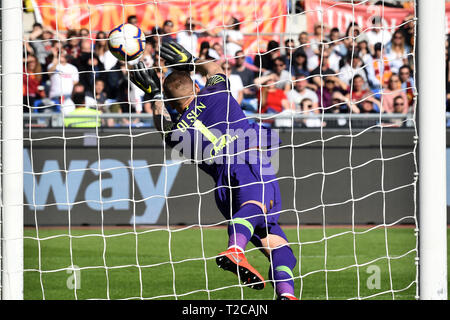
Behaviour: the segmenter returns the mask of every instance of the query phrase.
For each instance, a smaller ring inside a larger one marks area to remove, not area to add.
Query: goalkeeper
[[[224,216],[229,220],[228,229],[229,240],[227,250],[219,254],[216,260],[218,266],[237,275],[242,283],[259,290],[265,288],[265,281],[258,271],[250,265],[244,254],[247,245],[250,241],[265,254],[270,262],[269,277],[274,283],[278,299],[283,300],[297,300],[294,295],[294,283],[292,271],[297,262],[285,234],[277,222],[281,208],[281,198],[276,176],[270,162],[270,149],[279,141],[271,131],[265,131],[256,124],[250,124],[240,106],[228,91],[229,83],[220,66],[213,61],[195,60],[189,52],[175,42],[162,43],[160,55],[173,70],[165,79],[161,90],[160,80],[153,69],[146,69],[143,63],[139,62],[130,73],[130,80],[147,93],[153,101],[152,106],[155,126],[169,146],[181,152],[183,156],[198,162],[200,168],[212,177],[216,183],[215,196],[217,205]],[[190,73],[194,68],[207,78],[206,86],[202,90],[191,80]],[[166,103],[180,114],[177,120],[173,122],[163,103],[162,94]],[[266,138],[261,140],[264,132]]]

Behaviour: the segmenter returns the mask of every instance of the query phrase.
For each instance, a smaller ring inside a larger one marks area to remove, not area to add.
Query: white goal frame
[[[417,0],[418,34],[418,99],[420,106],[418,110],[419,172],[418,182],[419,218],[419,298],[425,300],[444,300],[448,299],[447,276],[447,215],[446,192],[446,151],[445,100],[445,0]],[[22,14],[23,10],[21,1],[13,0],[3,0],[1,11],[1,134],[0,215],[1,300],[23,300],[23,142],[22,75],[22,58],[23,42]]]

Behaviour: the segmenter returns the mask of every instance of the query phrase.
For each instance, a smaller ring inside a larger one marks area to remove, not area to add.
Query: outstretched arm
[[[162,58],[166,61],[166,65],[180,71],[191,71],[196,70],[208,79],[215,75],[220,73],[224,73],[220,65],[213,61],[201,59],[194,58],[190,52],[176,42],[170,42],[162,44],[160,52]]]
[[[150,99],[155,100],[150,102],[153,115],[153,121],[156,129],[161,133],[165,139],[173,127],[170,115],[164,105],[162,98],[160,80],[153,69],[147,69],[143,62],[139,62],[130,73],[130,80],[137,86],[149,95]]]

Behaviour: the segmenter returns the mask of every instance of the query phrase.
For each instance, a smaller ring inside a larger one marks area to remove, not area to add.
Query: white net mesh
[[[415,5],[405,0],[395,7],[386,1],[277,1],[273,0],[209,1],[57,1],[34,0],[31,12],[25,13],[24,52],[24,99],[25,299],[276,299],[277,293],[267,277],[270,261],[253,245],[246,247],[247,260],[259,271],[267,283],[265,290],[252,290],[233,275],[217,268],[216,256],[226,249],[228,220],[221,215],[215,203],[216,185],[199,167],[201,161],[180,158],[163,142],[152,121],[151,99],[128,80],[131,66],[113,57],[107,48],[107,33],[121,23],[136,23],[146,34],[146,47],[141,59],[147,68],[158,67],[164,79],[172,70],[159,56],[162,42],[172,39],[198,57],[215,62],[221,66],[230,82],[229,90],[250,121],[277,132],[282,141],[273,159],[282,199],[279,222],[297,259],[292,275],[296,296],[301,299],[414,299],[417,295],[416,143],[415,30]],[[194,71],[191,78],[202,89],[206,84],[206,78]],[[76,113],[78,103],[85,105],[85,114]],[[77,102],[76,92],[82,93],[85,102]],[[222,120],[232,124],[227,113]],[[177,112],[169,109],[175,121]]]

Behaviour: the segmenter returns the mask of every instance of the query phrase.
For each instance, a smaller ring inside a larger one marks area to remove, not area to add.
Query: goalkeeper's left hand
[[[194,58],[191,53],[179,44],[175,42],[171,41],[172,42],[164,42],[161,47],[160,51],[160,55],[166,62],[169,66],[177,70],[182,71],[194,71],[194,63],[193,65]]]
[[[160,80],[157,75],[154,69],[147,69],[141,60],[137,65],[135,65],[134,69],[130,70],[130,80],[137,86],[145,92],[149,94],[152,100],[155,96],[161,96],[161,91]]]

